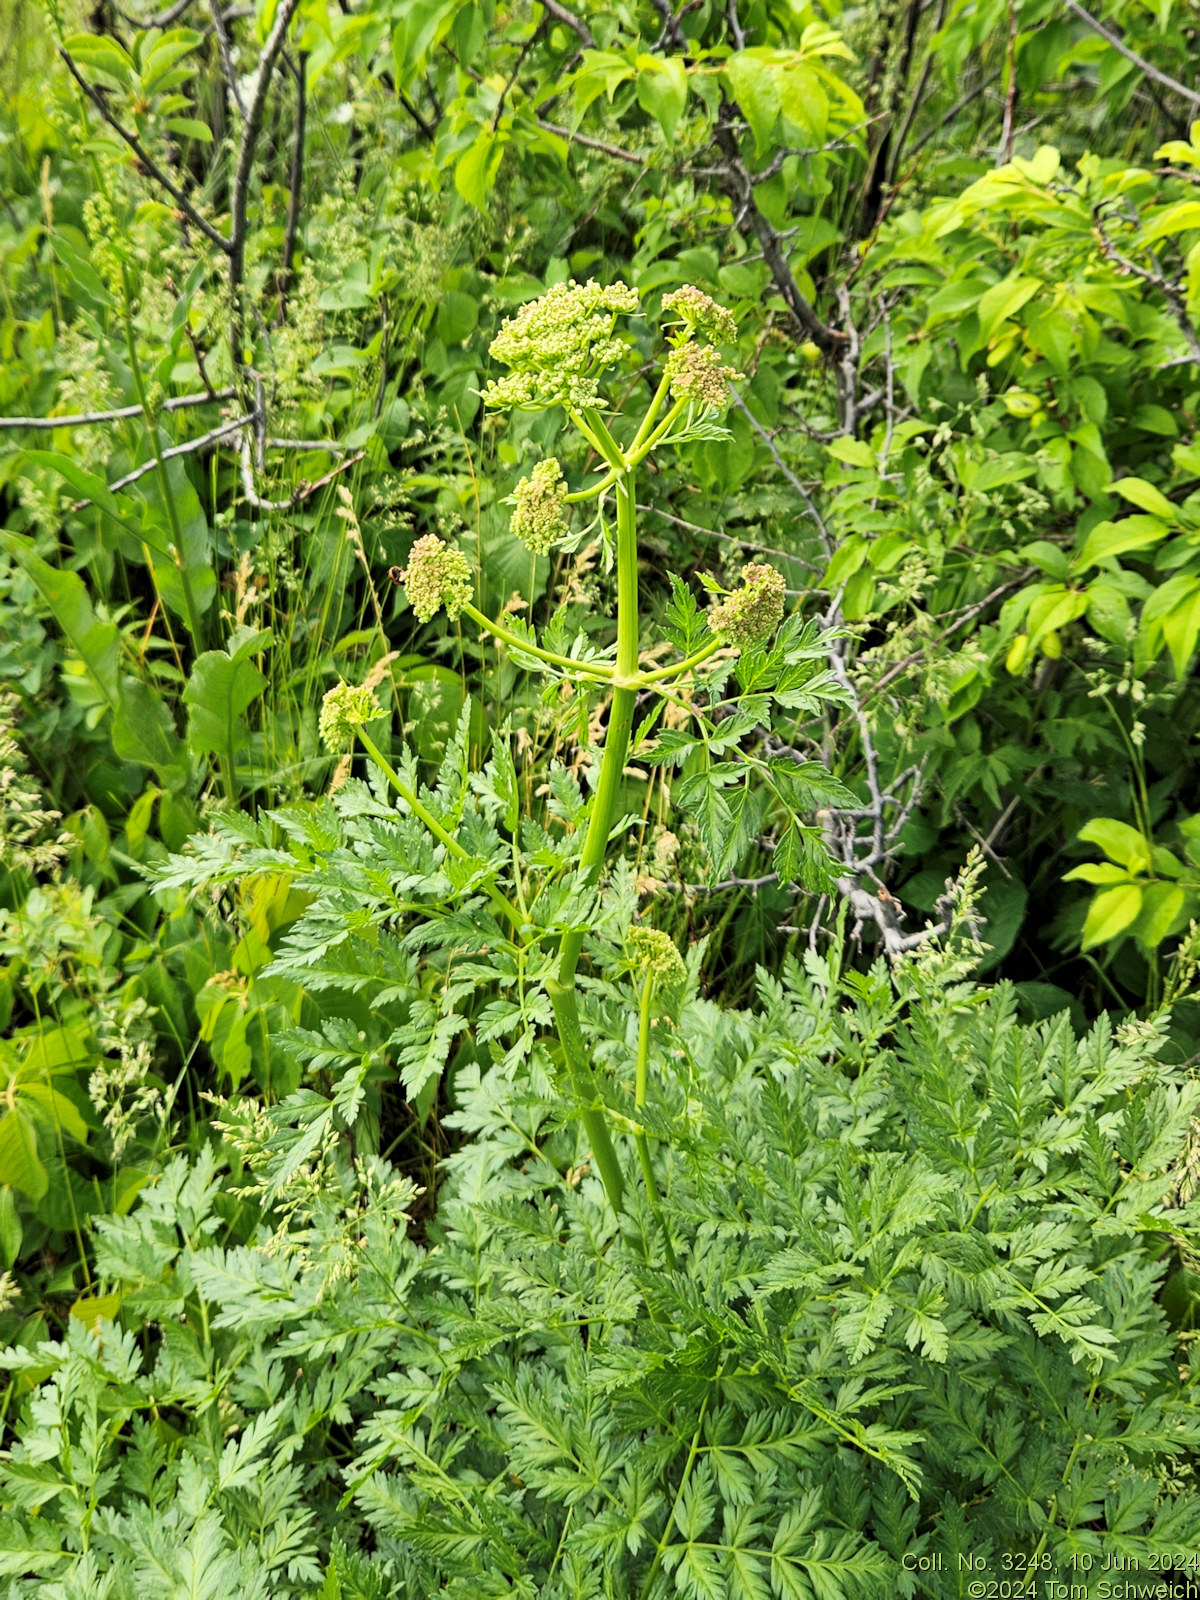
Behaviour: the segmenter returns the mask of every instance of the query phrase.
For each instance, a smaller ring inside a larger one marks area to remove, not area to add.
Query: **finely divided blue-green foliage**
[[[1156,1299],[1166,1238],[1197,1220],[1171,1189],[1200,1088],[1159,1058],[1160,1026],[1099,1023],[1078,1041],[1065,1017],[1021,1028],[1008,984],[986,992],[963,980],[964,964],[932,951],[887,970],[842,974],[818,956],[760,980],[754,1010],[731,1013],[698,996],[694,971],[679,1022],[656,1038],[655,1088],[644,1114],[681,1270],[668,1272],[644,1197],[618,1228],[597,1178],[584,1169],[543,1048],[519,1070],[463,1068],[449,1122],[471,1138],[449,1159],[436,1220],[418,1241],[408,1223],[416,1193],[377,1157],[352,1159],[357,1110],[350,1094],[305,1162],[279,1177],[280,1130],[313,1108],[300,1096],[269,1118],[226,1108],[228,1143],[247,1163],[226,1177],[212,1154],[172,1161],[128,1215],[98,1222],[96,1332],[74,1319],[67,1338],[3,1356],[20,1383],[12,1415],[18,1442],[0,1464],[0,1568],[13,1600],[115,1596],[524,1596],[524,1600],[904,1596],[919,1592],[902,1556],[942,1554],[946,1576],[924,1575],[922,1594],[956,1595],[957,1554],[1112,1552],[1148,1559],[1200,1540],[1200,1503],[1186,1458],[1200,1441],[1197,1383],[1173,1358],[1173,1337]],[[613,1113],[629,1113],[633,1046],[624,1002],[609,984],[588,995]]]

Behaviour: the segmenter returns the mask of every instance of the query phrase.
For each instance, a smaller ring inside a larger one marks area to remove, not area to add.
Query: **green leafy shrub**
[[[458,1072],[450,1123],[469,1138],[453,1156],[426,1244],[411,1238],[412,1185],[375,1157],[352,1158],[360,1102],[350,1081],[303,1161],[281,1167],[279,1123],[311,1109],[303,1095],[274,1120],[228,1106],[218,1119],[246,1167],[222,1183],[213,1157],[173,1162],[128,1216],[98,1223],[99,1297],[63,1341],[7,1352],[16,1445],[0,1464],[0,1564],[15,1596],[216,1594],[572,1597],[890,1595],[916,1592],[903,1558],[941,1553],[946,1576],[924,1575],[928,1593],[956,1594],[958,1553],[1151,1556],[1200,1538],[1200,1503],[1185,1458],[1200,1440],[1200,1395],[1156,1299],[1174,1245],[1197,1220],[1172,1187],[1200,1088],[1159,1059],[1162,1020],[1075,1036],[1066,1017],[1017,1027],[1011,986],[983,990],[964,980],[971,955],[933,948],[859,975],[813,955],[760,982],[755,1010],[732,1013],[697,995],[693,972],[676,1015],[653,1028],[651,1094],[635,1109],[631,979],[615,974],[590,994],[596,1059],[617,1126],[648,1134],[678,1271],[668,1269],[648,1200],[635,1195],[619,1227],[564,1115],[550,1058],[539,1044],[524,1063]]]

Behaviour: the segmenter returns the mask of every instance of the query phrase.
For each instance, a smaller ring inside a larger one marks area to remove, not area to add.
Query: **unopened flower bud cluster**
[[[635,975],[650,976],[658,988],[675,988],[686,981],[687,974],[685,965],[674,942],[668,934],[661,930],[640,926],[631,928],[627,937],[627,949],[630,959],[635,965]]]
[[[428,622],[443,605],[452,621],[470,601],[474,592],[470,563],[462,552],[447,545],[436,535],[430,534],[418,539],[410,551],[405,580],[405,593],[419,621]]]
[[[627,345],[613,334],[615,316],[638,309],[638,292],[620,283],[604,288],[593,280],[583,286],[573,281],[552,286],[546,294],[528,304],[507,321],[490,346],[491,354],[513,369],[509,377],[489,383],[484,392],[485,404],[540,409],[562,403],[578,410],[598,403],[597,378],[602,371],[617,364],[626,355]]]
[[[671,352],[665,364],[665,371],[673,397],[705,408],[724,409],[729,401],[731,383],[742,376],[734,368],[722,366],[718,353],[712,346],[687,343]]]
[[[511,530],[534,554],[544,555],[568,536],[569,530],[564,502],[568,491],[558,459],[550,457],[537,464],[528,477],[522,478],[513,491],[515,506],[511,522]]]
[[[774,632],[783,616],[785,600],[785,585],[781,574],[765,563],[751,563],[742,568],[743,588],[727,596],[725,600],[710,611],[708,619],[711,630],[725,643],[739,649],[748,648],[765,640]]]
[[[698,334],[714,343],[730,344],[735,342],[737,335],[736,322],[731,312],[695,286],[687,284],[663,297],[663,309],[675,311],[693,334]]]
[[[353,744],[356,729],[382,713],[370,689],[342,683],[332,688],[324,697],[319,717],[319,735],[326,748],[335,753],[341,753]]]

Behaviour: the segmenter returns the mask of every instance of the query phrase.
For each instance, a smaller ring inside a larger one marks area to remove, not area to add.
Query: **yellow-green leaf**
[[[1179,510],[1155,486],[1138,477],[1124,477],[1113,482],[1112,489],[1144,511],[1162,519],[1172,526],[1179,523]]]
[[[1129,884],[1107,890],[1095,897],[1089,908],[1083,933],[1081,948],[1085,950],[1113,939],[1126,930],[1138,917],[1142,904],[1142,889],[1136,885]]]
[[[1080,840],[1098,845],[1110,859],[1130,873],[1148,870],[1151,863],[1151,848],[1140,831],[1121,821],[1110,818],[1094,818],[1080,829],[1077,836]]]

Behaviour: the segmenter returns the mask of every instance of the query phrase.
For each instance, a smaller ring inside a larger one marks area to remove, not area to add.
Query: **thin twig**
[[[714,136],[725,160],[726,186],[735,202],[737,225],[748,222],[757,239],[773,279],[793,319],[801,331],[829,356],[839,352],[843,343],[843,336],[823,322],[799,288],[783,250],[779,234],[758,207],[752,179],[741,158],[736,135],[729,121],[730,113],[740,114],[734,102],[727,100],[715,125]]]
[[[819,570],[815,565],[799,555],[764,545],[718,529],[709,528],[686,520],[655,506],[638,503],[637,510],[642,513],[656,516],[680,528],[734,545],[741,549],[770,556],[798,565],[811,573],[816,574]]]
[[[228,37],[221,8],[221,0],[210,0],[210,9],[213,20],[213,26],[218,44],[218,49],[228,88],[239,113],[245,118],[246,108],[231,57]]]
[[[145,19],[127,19],[134,25],[142,29],[164,29],[172,26],[193,4],[193,0],[177,0],[175,4],[157,16]]]
[[[993,590],[981,600],[965,608],[951,624],[928,645],[922,647],[892,666],[876,681],[867,688],[863,696],[864,703],[921,660],[931,646],[942,644],[999,598],[1010,591],[1021,587],[1035,569],[1030,568],[1024,570],[1021,574]]]
[[[73,78],[100,113],[104,120],[131,149],[144,170],[174,199],[178,208],[210,241],[227,253],[231,252],[233,244],[205,219],[185,194],[149,154],[136,136],[128,131],[110,112],[102,93],[84,79],[67,51],[60,46],[59,52]]]
[[[1015,0],[1008,0],[1008,30],[1006,50],[1006,71],[1008,80],[1005,95],[1001,135],[996,166],[1006,165],[1012,161],[1014,139],[1014,117],[1017,93],[1016,45],[1017,33],[1017,17]]]
[[[540,36],[544,24],[544,20],[538,23],[522,47],[500,92],[490,123],[490,130],[493,134],[497,131],[507,97],[529,52]]]
[[[544,10],[550,17],[574,31],[585,49],[596,49],[596,41],[587,23],[556,0],[537,0]]]
[[[1194,105],[1200,106],[1200,93],[1189,88],[1152,65],[1127,46],[1119,36],[1087,11],[1075,0],[1066,0],[1067,9],[1083,21],[1121,55],[1154,81],[1184,98]]]
[[[244,263],[248,221],[247,204],[255,154],[262,129],[267,99],[276,64],[285,42],[288,29],[300,0],[279,0],[274,21],[260,56],[253,96],[248,107],[238,151],[230,202],[230,236],[226,246],[229,256],[229,280],[232,308],[230,333],[231,353],[235,375],[244,369],[245,317],[243,302]]]
[[[121,478],[106,486],[111,494],[137,481],[156,469],[161,461],[198,453],[215,444],[225,437],[245,428],[253,422],[253,415],[247,415],[229,421],[202,435],[181,445],[164,448],[158,457],[143,464]],[[94,502],[86,498],[72,504],[70,508],[72,512],[78,512]]]
[[[925,131],[917,141],[913,149],[914,156],[952,120],[996,81],[1000,74],[994,73],[985,78],[962,96],[946,111],[935,125]]]
[[[741,396],[735,390],[734,395],[735,401],[769,451],[778,469],[801,499],[809,515],[817,526],[822,549],[827,561],[832,559],[834,547],[832,537],[812,498],[803,484],[784,461],[774,441],[750,410]]]
[[[313,482],[302,481],[286,500],[268,500],[259,494],[254,484],[252,454],[249,431],[243,433],[241,449],[241,470],[243,489],[247,502],[258,511],[288,511],[365,458],[365,451],[359,451],[346,457],[321,478]],[[248,421],[255,421],[252,416]]]
[[[1173,282],[1157,271],[1143,267],[1120,252],[1104,230],[1098,206],[1093,212],[1093,220],[1102,253],[1124,274],[1135,276],[1160,292],[1167,301],[1174,319],[1185,337],[1193,361],[1200,362],[1200,339],[1192,322],[1181,286]]]
[[[45,417],[0,416],[0,428],[23,428],[49,430],[64,427],[78,427],[99,425],[142,415],[142,407],[135,404],[111,410]],[[166,413],[194,406],[227,400],[233,397],[235,392],[231,387],[210,393],[194,394],[167,399],[160,409]]]
[[[350,448],[330,441],[281,438],[268,437],[265,441],[265,449],[273,450],[320,452],[344,456],[354,453]]]
[[[736,48],[739,52],[745,48],[745,34],[740,22],[737,0],[728,0],[727,13],[731,34]]]
[[[304,148],[307,108],[307,67],[308,53],[301,49],[295,73],[297,88],[296,119],[289,172],[289,186],[288,209],[283,248],[280,288],[280,320],[284,316],[288,299],[295,280],[294,258],[301,206]]]
[[[548,121],[538,116],[538,123],[546,131],[587,148],[641,167],[646,164],[645,158],[613,144],[584,135],[566,127]]]

